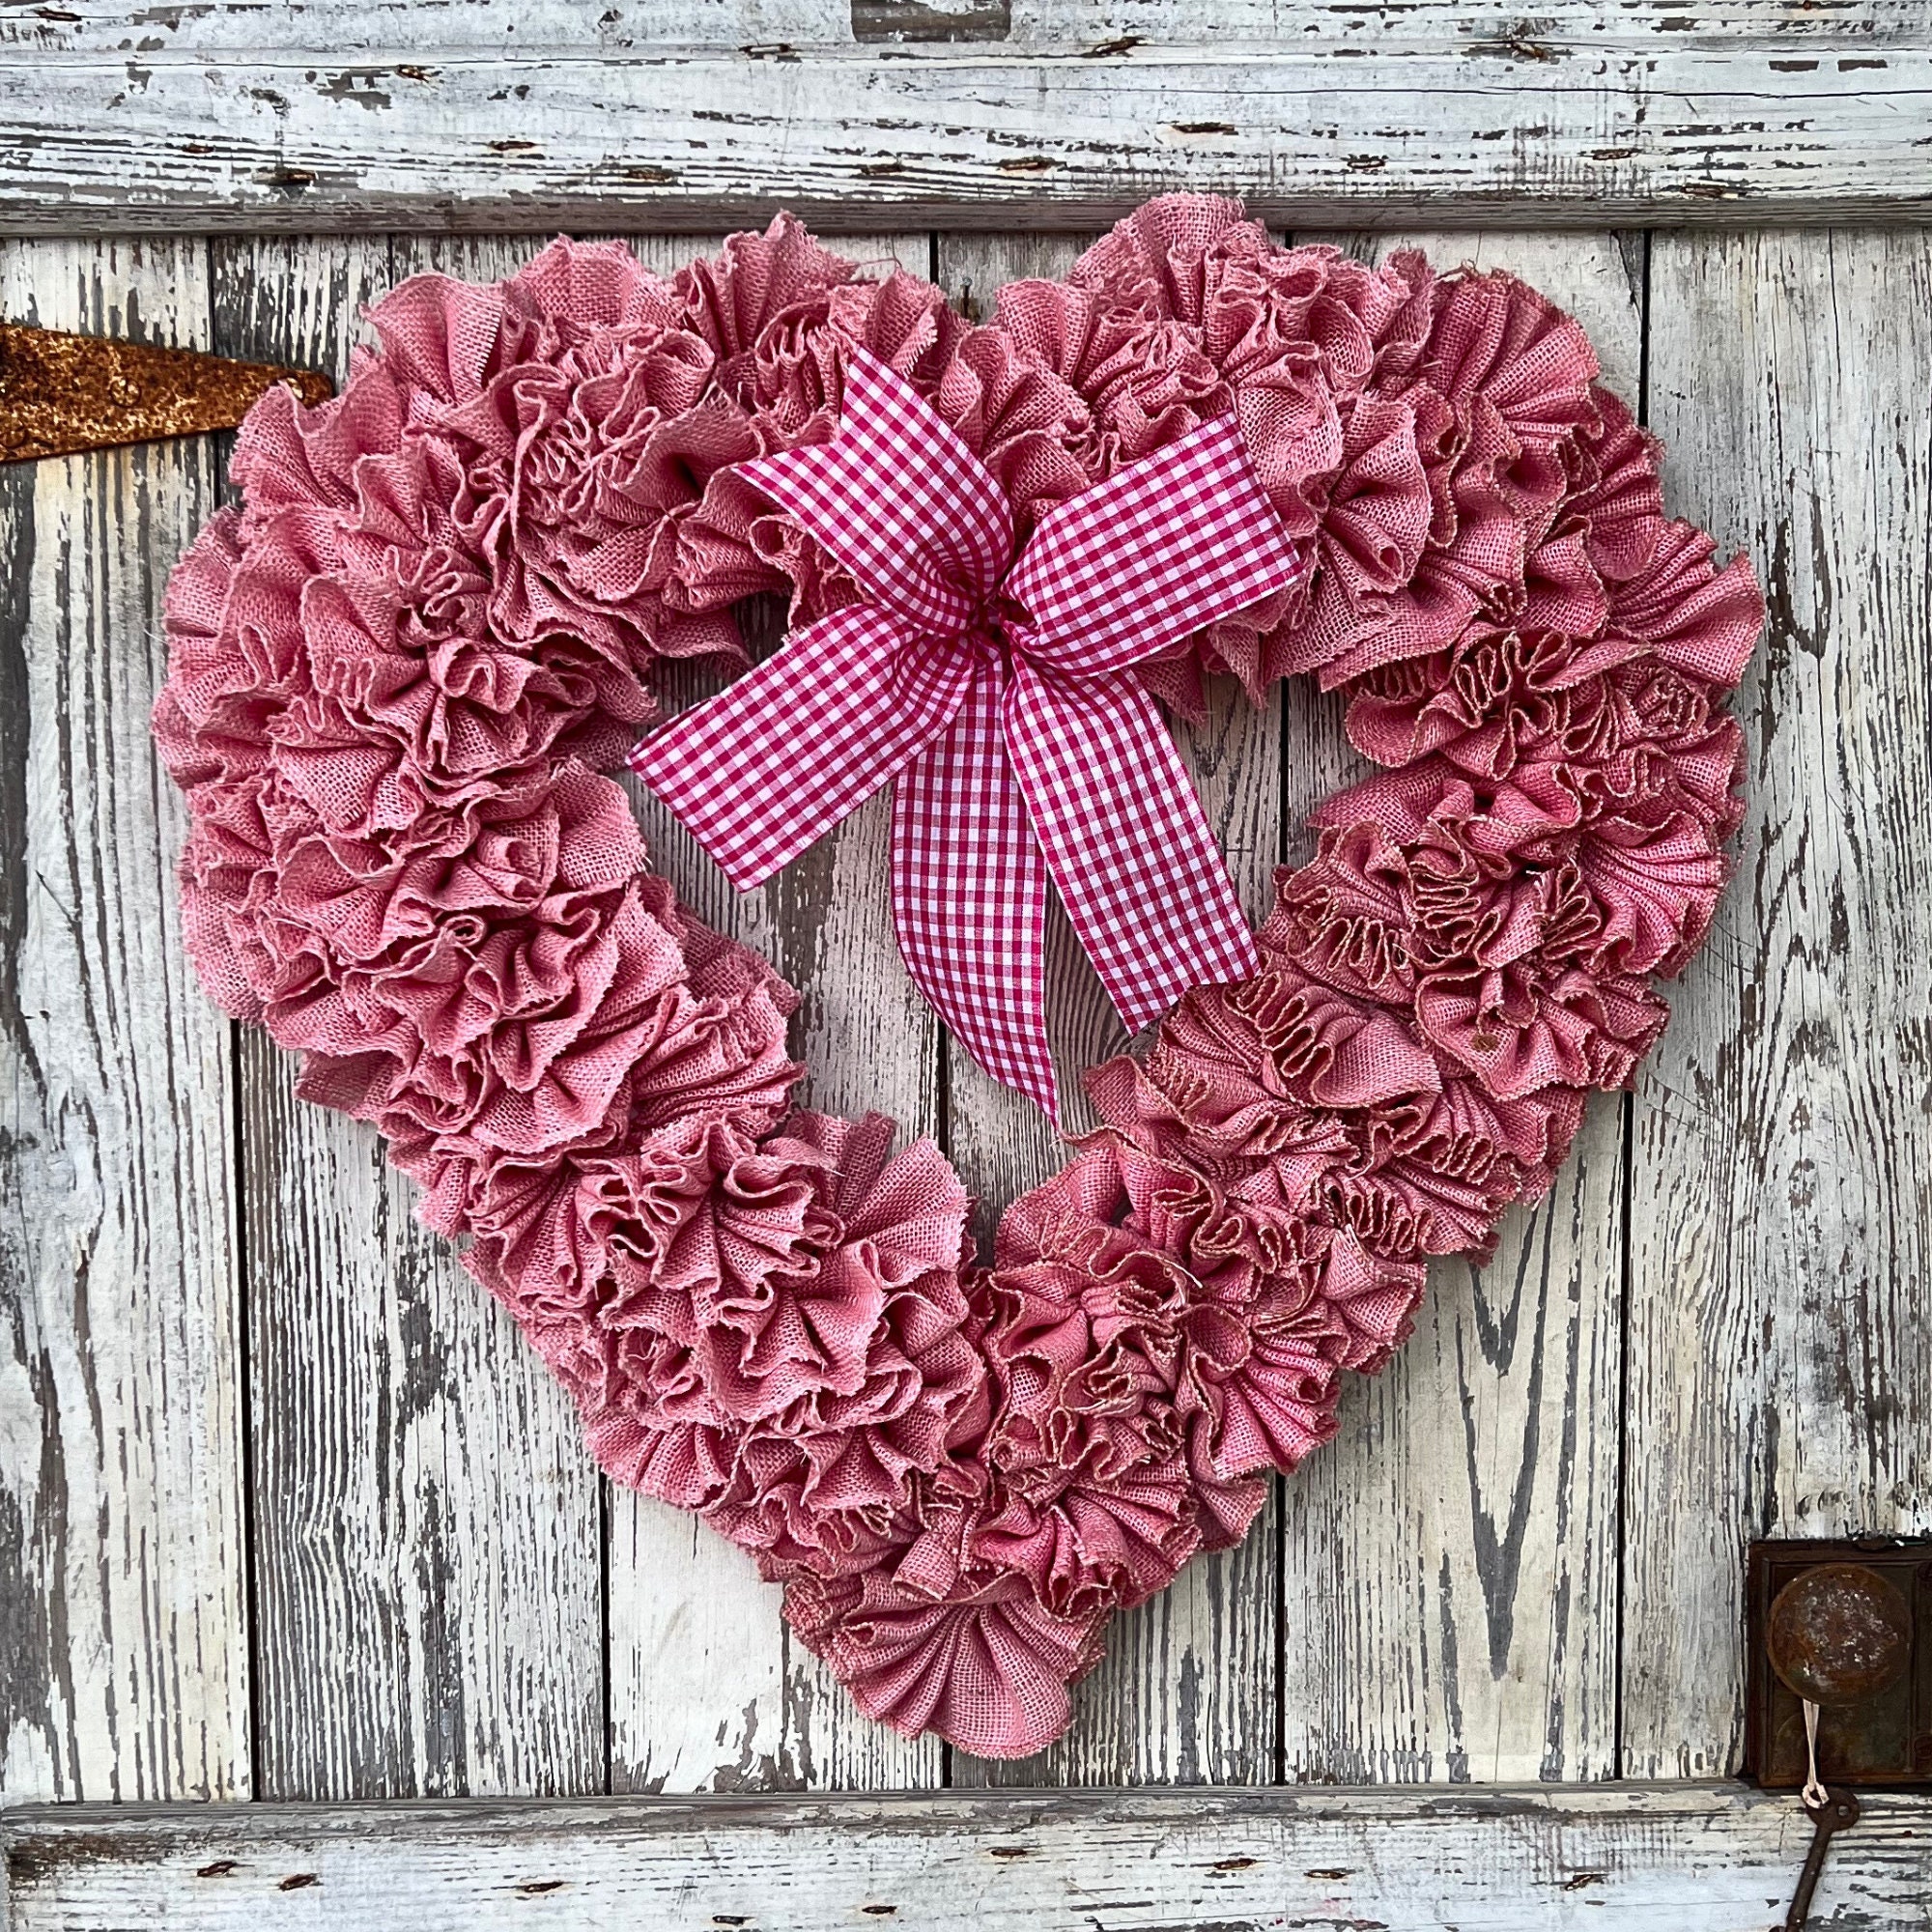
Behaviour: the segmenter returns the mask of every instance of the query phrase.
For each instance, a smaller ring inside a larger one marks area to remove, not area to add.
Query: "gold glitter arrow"
[[[311,405],[332,394],[332,384],[322,374],[245,362],[190,351],[155,347],[0,322],[0,462],[16,462],[234,427],[272,383],[287,382]]]

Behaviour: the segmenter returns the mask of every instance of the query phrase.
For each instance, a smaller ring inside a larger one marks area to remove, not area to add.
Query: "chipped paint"
[[[1932,95],[1932,47],[1874,42],[1861,14],[1751,37],[1738,21],[1624,11],[1617,38],[1596,45],[1579,15],[1541,15],[1478,34],[1442,0],[1414,0],[1400,47],[1353,31],[1369,13],[1306,0],[1308,31],[1285,21],[1257,42],[1054,39],[1051,8],[1016,45],[1003,0],[858,0],[861,42],[828,45],[777,38],[718,47],[650,40],[643,16],[609,8],[586,42],[567,17],[539,10],[526,38],[488,0],[475,0],[477,42],[466,49],[440,38],[427,66],[399,30],[330,62],[248,50],[249,14],[223,14],[225,43],[188,57],[184,23],[164,52],[104,63],[76,53],[0,72],[0,117],[31,125],[34,165],[0,179],[0,229],[304,226],[727,225],[784,201],[828,228],[882,219],[955,227],[994,224],[1020,201],[1063,226],[1100,220],[1163,188],[1240,191],[1280,223],[1390,225],[1425,206],[1443,221],[1568,223],[1760,219],[1825,221],[1932,211],[1920,145]],[[433,116],[398,116],[398,89],[434,85]],[[1500,118],[1497,63],[1536,111]]]

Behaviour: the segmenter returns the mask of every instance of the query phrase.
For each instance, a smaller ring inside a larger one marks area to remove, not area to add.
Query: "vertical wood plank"
[[[953,1755],[953,1783],[1013,1785],[1265,1782],[1275,1765],[1276,1507],[1272,1498],[1240,1547],[1191,1563],[1169,1590],[1111,1622],[1107,1659],[1075,1691],[1075,1719],[1065,1738],[1030,1760],[1003,1765]],[[1231,680],[1218,680],[1204,724],[1177,723],[1175,734],[1250,917],[1265,916],[1280,839],[1280,697],[1256,711]],[[947,1131],[951,1156],[980,1203],[981,1239],[987,1240],[1007,1204],[1064,1165],[1067,1151],[1036,1106],[990,1080],[956,1048],[947,1058]],[[1078,1074],[1126,1043],[1118,1020],[1056,905],[1049,926],[1048,997],[1056,1059],[1070,1129],[1092,1123]],[[1069,235],[942,236],[938,277],[952,298],[978,319],[989,318],[1000,286],[1016,278],[1065,275],[1086,240]]]
[[[464,1272],[448,1244],[413,1221],[413,1185],[387,1166],[373,1128],[295,1099],[293,1060],[249,1029],[241,1061],[250,1317],[259,1668],[258,1745],[262,1795],[278,1799],[565,1793],[604,1787],[600,1493],[572,1406],[500,1309]],[[409,243],[335,238],[214,244],[216,344],[225,353],[345,371],[360,304],[418,267],[440,266],[441,243]],[[500,275],[535,244],[476,242],[456,249],[455,272]]]
[[[935,1740],[907,1741],[863,1718],[823,1665],[791,1638],[779,1614],[780,1590],[759,1583],[750,1558],[686,1516],[630,1492],[612,1491],[609,1548],[611,1782],[613,1790],[883,1789],[938,1784],[942,1758]],[[715,866],[648,793],[633,788],[654,862],[703,919],[767,956],[804,996],[792,1046],[809,1070],[802,1102],[837,1113],[892,1112],[907,1139],[937,1129],[938,1029],[906,976],[892,933],[888,878],[889,799],[881,795],[758,893],[733,895]],[[922,278],[929,273],[930,243],[924,235],[841,237],[826,244],[857,262],[895,261]],[[637,239],[639,255],[662,273],[717,247],[721,238]],[[718,685],[687,668],[668,668],[661,696],[676,706]]]
[[[1050,1122],[1032,1101],[994,1081],[948,1038],[946,1045],[944,1145],[976,1203],[976,1229],[982,1250],[988,1250],[1001,1214],[1010,1200],[1050,1177],[1065,1161],[1066,1149]],[[1078,1080],[1080,1072],[1124,1047],[1125,1034],[1054,896],[1047,915],[1047,969],[1049,1031],[1068,1129],[1075,1132],[1096,1124]],[[984,235],[943,235],[938,238],[938,281],[955,306],[975,322],[990,322],[1000,287],[1020,278],[1064,276],[1091,237],[1015,233]]]
[[[1614,1097],[1598,1099],[1547,1201],[1507,1216],[1497,1253],[1486,1267],[1438,1262],[1412,1338],[1382,1376],[1345,1390],[1339,1437],[1287,1480],[1284,1524],[1283,1693],[1286,1776],[1322,1781],[1579,1779],[1614,1772],[1622,1174],[1622,1113]],[[1440,270],[1463,263],[1511,270],[1578,315],[1598,349],[1607,384],[1636,405],[1641,356],[1641,264],[1608,236],[1424,235],[1360,243],[1376,259],[1402,245],[1421,246]],[[1339,704],[1299,686],[1288,693],[1285,772],[1294,860],[1313,849],[1301,826],[1308,809],[1365,769],[1342,734]]]
[[[1626,1773],[1634,1776],[1711,1776],[1733,1768],[1740,1749],[1742,1547],[1751,1536],[1913,1532],[1932,1527],[1932,1334],[1922,1305],[1932,1248],[1932,897],[1925,883],[1932,817],[1932,237],[1900,231],[1659,236],[1653,252],[1652,419],[1669,442],[1668,500],[1759,561],[1771,608],[1770,633],[1738,701],[1747,739],[1748,807],[1735,878],[1638,1095],[1634,1153],[1625,1646]]]
[[[199,993],[180,946],[174,869],[185,817],[149,740],[148,712],[163,671],[159,605],[167,567],[213,503],[213,451],[205,438],[12,467],[0,474],[0,1790],[7,1798],[187,1799],[249,1795],[239,1309],[230,1151],[232,1027]],[[209,323],[207,251],[199,241],[0,243],[0,314],[51,326],[205,348]]]

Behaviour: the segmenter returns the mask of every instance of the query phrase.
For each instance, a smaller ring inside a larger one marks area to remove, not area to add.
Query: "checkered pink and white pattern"
[[[1043,1005],[1043,918],[1049,877],[1123,1023],[1136,1032],[1192,986],[1224,983],[1258,970],[1255,943],[1201,807],[1152,702],[1126,668],[1293,582],[1305,564],[1261,490],[1232,416],[1218,419],[1055,509],[1014,559],[1012,515],[997,481],[903,380],[861,350],[847,363],[840,431],[834,440],[747,464],[741,469],[853,574],[869,599],[808,627],[768,662],[640,746],[631,762],[743,891],[768,877],[895,778],[894,909],[901,953],[922,991],[980,1065],[1060,1118]]]

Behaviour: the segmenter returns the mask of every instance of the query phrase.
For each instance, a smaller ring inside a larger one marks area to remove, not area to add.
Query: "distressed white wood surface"
[[[1697,1776],[1734,1764],[1740,1745],[1739,1557],[1748,1538],[1932,1530],[1932,237],[1898,232],[1657,239],[1652,255],[1651,415],[1669,441],[1667,498],[1758,557],[1771,606],[1770,634],[1743,691],[1749,808],[1732,885],[1637,1094],[1633,1166],[1625,1658],[1626,1765],[1637,1775]]]
[[[323,1799],[577,1791],[603,1781],[601,1500],[572,1406],[498,1308],[466,1276],[448,1246],[413,1221],[414,1186],[387,1167],[373,1130],[294,1097],[294,1063],[252,1028],[243,1033],[239,1123],[248,1283],[258,1796]],[[389,242],[382,238],[217,243],[213,250],[214,347],[228,354],[345,373],[361,305],[406,273],[439,266],[481,279],[509,272],[534,243]]]
[[[944,1761],[936,1739],[909,1741],[862,1718],[825,1667],[791,1637],[780,1615],[780,1589],[759,1583],[749,1557],[680,1512],[612,1487],[608,1542],[611,1788],[658,1792],[897,1788],[938,1785]],[[655,798],[633,786],[653,861],[701,917],[767,956],[804,996],[792,1032],[793,1050],[809,1068],[801,1102],[837,1113],[891,1112],[908,1139],[935,1131],[940,1030],[902,969],[892,931],[888,879],[889,798],[880,796],[759,892],[741,896]],[[923,278],[930,272],[930,243],[923,234],[843,237],[837,248],[859,262],[899,264]],[[638,242],[640,257],[664,273],[719,244],[717,237]],[[665,696],[674,704],[720,681],[672,672]]]
[[[39,1808],[12,1816],[6,1833],[16,1932],[92,1932],[100,1926],[194,1927],[196,1932],[393,1925],[418,1932],[487,1932],[545,1923],[576,1932],[734,1928],[818,1932],[880,1922],[950,1932],[1030,1932],[1057,1924],[1103,1927],[1106,1932],[1257,1932],[1263,1927],[1400,1928],[1400,1932],[1758,1932],[1781,1913],[1811,1828],[1794,1797],[1682,1785],[1418,1794],[1325,1790],[1198,1794],[1018,1794],[829,1800],[700,1800],[501,1806],[175,1808],[164,1812]],[[1858,1828],[1834,1840],[1812,1922],[1849,1932],[1923,1932],[1932,1884],[1932,1816],[1915,1800],[1872,1796]]]
[[[1825,31],[1803,6],[1729,4],[1710,13],[1580,5],[1523,21],[1463,4],[1350,8],[1331,0],[1244,0],[1224,18],[1213,5],[972,0],[797,0],[707,9],[690,0],[596,10],[568,4],[407,8],[306,5],[15,9],[7,33],[26,56],[0,64],[0,226],[19,232],[188,228],[537,227],[567,222],[705,229],[790,204],[846,227],[1010,225],[1017,212],[1082,226],[1168,188],[1233,188],[1283,222],[1570,221],[1837,219],[1932,206],[1921,139],[1932,100],[1932,36],[1921,0],[1830,11]]]
[[[1382,1376],[1346,1388],[1340,1436],[1285,1483],[1282,1633],[1284,1776],[1343,1782],[1599,1778],[1615,1774],[1623,1133],[1619,1102],[1599,1097],[1548,1198],[1506,1216],[1496,1256],[1484,1266],[1438,1261],[1412,1337]],[[1641,392],[1642,238],[1432,232],[1363,243],[1373,255],[1418,245],[1439,269],[1506,267],[1579,316],[1597,348],[1606,383],[1636,407]],[[1335,704],[1299,683],[1288,689],[1287,789],[1294,859],[1313,847],[1301,828],[1308,810],[1367,769],[1346,743]]]
[[[19,9],[0,22],[0,43],[38,53],[210,56],[242,46],[282,43],[358,55],[386,44],[426,52],[459,43],[500,54],[533,46],[626,53],[655,44],[728,47],[924,42],[997,42],[1080,50],[1128,38],[1137,45],[1215,39],[1256,45],[1314,37],[1335,45],[1367,46],[1378,41],[1458,45],[1570,43],[1606,47],[1644,44],[1678,37],[1715,45],[1779,35],[1871,48],[1907,43],[1927,24],[1926,0],[1840,0],[1826,9],[1809,0],[1727,0],[1690,6],[1660,0],[1552,0],[1533,15],[1505,21],[1482,0],[609,0],[593,13],[567,0],[431,0],[401,10],[385,0],[284,0],[280,31],[260,20],[249,0],[131,9],[125,0],[62,0],[62,5]]]
[[[688,1521],[619,1492],[601,1492],[561,1402],[503,1321],[424,1236],[363,1132],[295,1106],[270,1050],[231,1040],[178,957],[170,885],[180,816],[146,742],[160,576],[213,499],[210,446],[188,442],[0,473],[11,570],[0,603],[0,813],[9,1174],[0,1245],[0,1679],[9,1798],[244,1794],[251,1735],[265,1793],[874,1788],[1010,1781],[1574,1778],[1726,1771],[1737,1748],[1737,1564],[1747,1534],[1926,1527],[1928,1141],[1928,521],[1932,521],[1932,243],[1910,232],[1660,238],[1652,244],[1651,418],[1672,443],[1670,503],[1753,550],[1774,592],[1774,644],[1748,700],[1755,800],[1740,879],[1634,1114],[1629,1179],[1619,1108],[1600,1106],[1548,1205],[1515,1221],[1488,1269],[1439,1268],[1416,1339],[1246,1546],[1121,1624],[1065,1746],[999,1773],[867,1725],[783,1631],[745,1559]],[[676,1868],[791,1889],[751,1923],[850,1923],[867,1902],[947,1924],[1102,1901],[1107,1925],[1273,1922],[1760,1925],[1775,1916],[1801,1851],[1787,1801],[1619,1793],[1482,1803],[1440,1793],[1290,1800],[1265,1858],[1229,1842],[1188,1865],[1201,1813],[1045,1810],[777,1811],[533,1812],[541,1860],[478,1847],[516,1839],[508,1811],[367,1813],[284,1814],[271,1852],[202,1850],[145,1819],[61,1843],[29,1820],[13,1869],[20,1924],[260,1921],[264,1905],[291,1922],[476,1922],[545,1908],[577,1924],[712,1922],[754,1890],[668,1892]],[[1049,1146],[974,1091],[906,990],[885,922],[882,827],[862,823],[787,883],[737,901],[665,823],[652,842],[691,900],[809,987],[799,1039],[821,1105],[889,1104],[912,1128],[941,1130],[993,1207],[1043,1170]],[[14,246],[4,251],[7,313],[210,341],[244,353],[337,358],[358,291],[432,255],[380,240],[215,244]],[[1295,688],[1280,729],[1242,711],[1191,748],[1243,883],[1264,882],[1278,831],[1347,773],[1335,707]],[[1509,266],[1578,310],[1627,396],[1639,387],[1641,241],[1542,234],[1420,236],[1437,261]],[[1888,1808],[1826,1906],[1845,1925],[1925,1924],[1924,1809]],[[1070,243],[900,235],[868,243],[982,301],[1010,274],[1065,265]],[[244,1548],[238,1280],[245,1260],[255,1536]],[[457,272],[497,274],[538,243],[476,240],[435,249]],[[1064,1835],[1009,1861],[969,1840],[1018,1816]],[[1105,1040],[1091,994],[1066,1033],[1082,1061]],[[639,243],[663,267],[704,243]],[[1861,21],[1879,49],[1906,13]],[[185,1875],[238,1855],[221,1885]]]
[[[163,671],[158,611],[167,564],[214,505],[212,440],[199,438],[0,470],[0,1791],[12,1798],[228,1798],[248,1795],[248,1645],[243,1605],[243,1458],[230,1025],[201,998],[180,946],[173,869],[186,819],[148,739],[148,710]],[[204,248],[156,240],[106,245],[55,242],[0,247],[0,313],[46,324],[205,348],[210,318]]]

